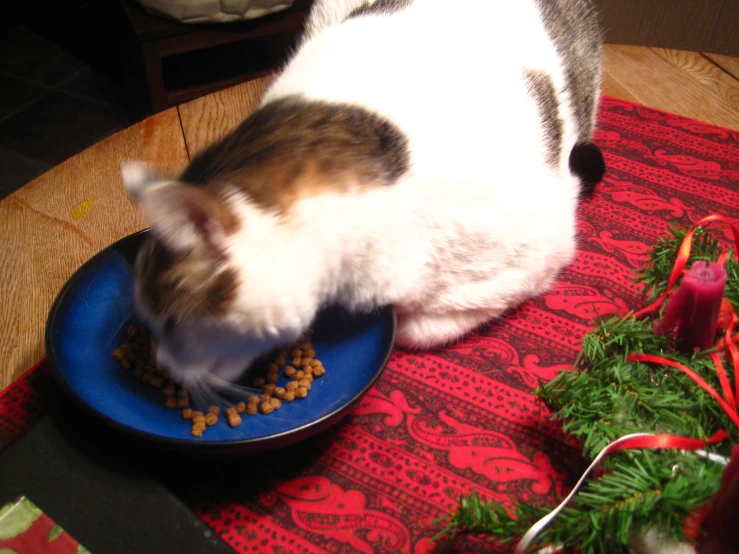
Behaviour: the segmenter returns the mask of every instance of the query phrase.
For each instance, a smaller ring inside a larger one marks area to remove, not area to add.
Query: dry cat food
[[[326,371],[321,361],[317,358],[309,337],[304,339],[290,350],[282,350],[264,358],[265,363],[261,374],[253,379],[253,387],[263,391],[260,395],[253,394],[244,402],[240,402],[223,410],[227,424],[232,428],[237,427],[242,423],[242,414],[253,416],[260,413],[266,415],[280,409],[283,405],[306,397],[315,378],[320,378]],[[199,438],[209,426],[217,425],[223,408],[217,405],[210,405],[205,413],[191,408],[189,391],[172,380],[169,371],[156,367],[154,347],[149,332],[143,327],[131,326],[127,328],[128,341],[114,350],[112,357],[126,370],[131,370],[136,379],[162,390],[165,408],[180,409],[182,418],[191,423],[191,434]],[[284,387],[278,386],[280,369],[288,381]]]

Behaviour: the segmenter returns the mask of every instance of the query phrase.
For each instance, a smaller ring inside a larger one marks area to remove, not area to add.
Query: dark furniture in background
[[[22,0],[15,0],[10,11],[12,23],[20,24],[60,47],[105,75],[128,92],[131,111],[138,119],[204,95],[263,75],[278,68],[294,46],[302,28],[312,0],[296,0],[290,9],[250,21],[222,24],[183,24],[161,17],[150,15],[133,0],[41,0],[30,6]]]
[[[217,90],[260,76],[280,66],[298,37],[312,0],[296,0],[291,9],[262,18],[240,23],[186,25],[148,14],[133,0],[38,0],[30,7],[22,0],[15,0],[9,11],[19,22],[125,86],[130,93],[132,106],[141,115],[148,115]],[[593,0],[601,14],[607,43],[645,45],[739,56],[739,35],[736,31],[736,23],[739,19],[739,0]],[[445,40],[444,29],[439,29],[439,40]],[[450,0],[450,9],[454,9],[455,3]]]
[[[126,22],[125,60],[128,68],[125,75],[137,77],[128,86],[145,95],[148,113],[154,113],[204,95],[266,74],[279,66],[294,46],[306,19],[311,0],[296,0],[290,9],[250,21],[222,24],[182,24],[146,13],[139,5],[131,0],[123,0],[122,4]]]

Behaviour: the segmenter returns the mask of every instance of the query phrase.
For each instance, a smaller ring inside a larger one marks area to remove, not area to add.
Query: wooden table
[[[44,356],[44,327],[49,308],[58,292],[75,270],[93,255],[116,240],[145,227],[144,220],[124,192],[120,181],[119,164],[123,159],[144,159],[170,171],[184,168],[192,155],[239,123],[253,109],[269,81],[265,78],[240,85],[162,112],[103,141],[61,164],[0,202],[0,390],[8,385]],[[604,93],[739,130],[739,59],[693,53],[625,46],[611,46],[607,48]]]

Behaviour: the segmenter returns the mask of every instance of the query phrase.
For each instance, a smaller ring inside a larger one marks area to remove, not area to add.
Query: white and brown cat
[[[123,164],[123,180],[151,223],[152,232],[137,261],[136,310],[159,341],[158,360],[185,381],[216,384],[236,379],[253,359],[273,347],[293,341],[308,328],[320,307],[336,303],[350,310],[369,310],[392,303],[398,314],[397,342],[406,347],[429,348],[447,344],[527,299],[545,292],[575,253],[575,213],[580,198],[600,180],[605,169],[600,151],[591,143],[599,95],[602,45],[596,16],[588,0],[521,0],[502,4],[486,0],[316,0],[300,46],[254,112],[233,132],[200,154],[176,180],[165,179],[143,163]]]

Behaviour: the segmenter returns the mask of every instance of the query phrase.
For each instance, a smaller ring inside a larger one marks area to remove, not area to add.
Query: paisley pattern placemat
[[[608,170],[604,181],[579,210],[579,250],[575,261],[563,271],[554,289],[455,345],[436,352],[410,353],[396,349],[383,376],[342,423],[327,435],[315,440],[315,455],[301,464],[290,464],[289,471],[266,468],[255,483],[217,492],[199,487],[184,498],[195,512],[238,552],[364,553],[387,552],[508,552],[477,537],[461,539],[449,546],[430,541],[441,525],[434,521],[455,507],[457,498],[475,489],[485,498],[510,503],[524,499],[555,506],[584,466],[577,445],[569,444],[533,395],[534,388],[574,362],[583,335],[592,328],[594,318],[621,313],[644,306],[632,277],[661,233],[674,221],[688,226],[711,212],[739,221],[739,133],[604,96],[595,141],[603,150]],[[43,364],[0,394],[0,446],[8,443],[41,414],[45,403],[57,394]]]

